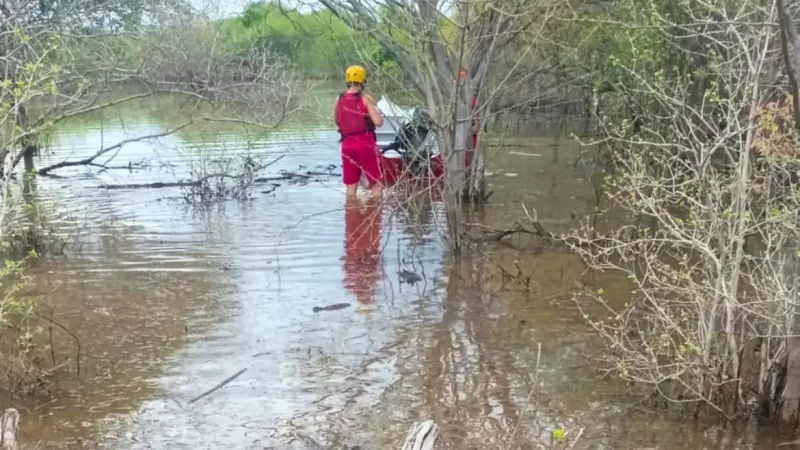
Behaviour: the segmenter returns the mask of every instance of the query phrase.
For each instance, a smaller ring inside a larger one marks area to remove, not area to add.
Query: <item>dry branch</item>
[[[102,148],[93,155],[83,159],[75,161],[64,161],[39,169],[38,172],[41,175],[46,175],[51,171],[66,167],[82,166],[87,165],[95,165],[94,161],[98,158],[112,151],[120,149],[126,144],[154,139],[171,135],[190,125],[204,119],[193,119],[171,129],[161,132],[123,140],[111,146]]]
[[[473,228],[478,230],[484,235],[484,239],[488,240],[499,241],[507,237],[517,234],[525,234],[550,239],[558,242],[563,237],[550,232],[546,231],[542,225],[538,222],[532,220],[530,228],[519,222],[515,222],[510,228],[496,228],[477,223],[466,224],[467,227]]]
[[[188,404],[192,404],[207,396],[220,389],[243,374],[246,370],[248,369],[244,368],[222,381],[210,389],[195,397],[188,402]]]

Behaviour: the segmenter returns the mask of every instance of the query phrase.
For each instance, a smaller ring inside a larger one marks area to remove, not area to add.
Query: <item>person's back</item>
[[[377,144],[375,132],[375,125],[369,116],[369,112],[363,97],[361,93],[348,90],[341,94],[336,105],[335,115],[341,138],[342,148],[369,147]]]

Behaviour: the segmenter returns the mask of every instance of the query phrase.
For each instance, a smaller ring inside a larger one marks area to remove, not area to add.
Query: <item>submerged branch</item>
[[[201,186],[210,180],[216,178],[224,178],[237,180],[245,177],[254,172],[260,171],[274,164],[284,158],[285,155],[281,155],[273,160],[247,172],[239,174],[232,174],[223,172],[207,174],[196,180],[169,182],[138,183],[130,184],[108,184],[97,186],[95,188],[108,189],[123,189],[146,188],[192,187],[197,187]],[[251,183],[262,183],[271,181],[274,178],[257,178]]]
[[[100,149],[94,155],[80,160],[72,161],[63,161],[43,168],[38,170],[38,174],[45,175],[54,170],[66,167],[92,165],[96,159],[103,155],[115,150],[120,149],[125,145],[130,143],[154,139],[171,135],[183,129],[196,122],[205,120],[205,118],[200,119],[191,119],[172,129],[162,132],[123,140],[114,145]],[[22,155],[21,153],[18,157],[19,159]]]
[[[532,228],[525,227],[517,221],[511,228],[497,228],[491,227],[481,224],[472,223],[466,225],[480,230],[485,236],[486,241],[487,240],[499,241],[509,236],[517,234],[525,234],[550,239],[557,241],[561,240],[561,237],[551,232],[546,231],[542,225],[538,222],[532,222]]]
[[[272,129],[278,126],[279,122],[275,124],[265,124],[241,119],[229,118],[221,118],[201,117],[187,120],[183,123],[171,129],[162,132],[126,139],[108,147],[104,147],[91,156],[80,160],[70,161],[63,161],[43,168],[36,171],[41,175],[49,175],[52,171],[66,167],[85,166],[92,166],[104,168],[110,168],[106,165],[111,162],[116,154],[101,164],[95,162],[98,158],[111,152],[120,150],[125,145],[131,143],[145,141],[170,136],[193,124],[203,122],[215,122],[236,123],[248,126],[257,126],[266,129]],[[14,165],[18,163],[22,156],[21,152],[16,158]],[[211,175],[208,177],[223,176],[220,174],[216,175]],[[267,165],[269,165],[280,159],[279,158]]]
[[[51,317],[46,316],[38,313],[34,311],[34,315],[48,322],[52,325],[54,325],[69,335],[74,341],[76,345],[76,373],[79,378],[81,374],[81,342],[79,337],[65,326],[60,323],[56,321]]]
[[[507,237],[519,234],[528,235],[542,238],[553,244],[559,244],[574,248],[585,248],[589,247],[600,248],[606,247],[613,244],[613,240],[606,237],[587,238],[574,235],[562,234],[547,231],[541,223],[531,219],[530,226],[526,226],[519,222],[515,222],[510,228],[495,228],[481,224],[471,223],[465,225],[477,230],[483,235],[480,237],[472,235],[472,239],[487,241],[500,241]]]

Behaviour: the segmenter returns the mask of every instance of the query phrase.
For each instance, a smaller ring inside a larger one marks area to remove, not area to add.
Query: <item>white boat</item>
[[[387,182],[392,183],[402,177],[409,176],[413,177],[433,175],[437,177],[441,176],[442,170],[441,158],[434,134],[429,132],[421,146],[430,157],[430,164],[423,169],[416,169],[420,167],[417,162],[408,167],[408,158],[404,160],[402,151],[385,149],[396,139],[398,130],[404,125],[413,119],[415,108],[405,108],[393,103],[388,97],[384,96],[376,103],[384,118],[383,125],[375,130],[377,142],[383,153],[383,161],[384,173]],[[418,174],[416,170],[424,170]],[[411,166],[415,169],[409,170]]]
[[[383,150],[395,140],[397,132],[402,126],[412,119],[415,108],[408,108],[400,106],[394,103],[386,96],[382,96],[376,105],[381,112],[384,118],[384,122],[382,126],[376,129],[376,135],[378,146]],[[435,136],[431,133],[424,144],[429,149],[431,156],[439,156],[438,145],[436,145]],[[401,154],[396,151],[392,150],[384,153],[384,156],[392,159],[397,158],[401,158]]]
[[[381,112],[384,118],[384,124],[376,129],[376,134],[378,145],[381,149],[385,149],[390,144],[394,141],[397,131],[406,123],[412,119],[414,109],[402,107],[392,102],[385,95],[375,104]]]

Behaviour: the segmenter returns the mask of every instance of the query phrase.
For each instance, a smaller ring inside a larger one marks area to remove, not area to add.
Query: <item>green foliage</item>
[[[2,290],[2,296],[0,296],[0,326],[6,327],[17,321],[20,316],[24,316],[31,312],[32,303],[28,300],[22,300],[18,298],[19,291],[26,285],[29,280],[24,273],[24,268],[25,264],[29,259],[37,256],[36,252],[31,252],[28,257],[18,261],[10,260],[6,259],[0,269],[0,290]]]
[[[326,9],[305,14],[292,10],[287,10],[274,3],[254,3],[249,5],[241,16],[227,20],[224,24],[228,45],[239,51],[246,51],[255,46],[260,49],[267,49],[288,58],[307,76],[321,78],[341,76],[348,65],[359,64],[375,67],[390,66],[395,62],[375,40],[356,32]]]
[[[20,260],[5,260],[0,269],[0,330],[12,329],[13,333],[0,333],[0,370],[2,374],[0,381],[0,388],[17,394],[29,392],[42,385],[45,373],[42,367],[41,347],[35,343],[35,337],[43,332],[42,328],[31,323],[34,307],[33,301],[20,294],[29,284],[31,279],[25,274],[25,268],[30,260],[39,257],[35,252],[31,252],[28,256]]]
[[[678,88],[693,93],[686,101],[695,105],[702,104],[707,111],[713,110],[718,103],[712,100],[726,95],[710,84],[719,72],[718,52],[713,39],[702,39],[692,27],[686,25],[698,21],[697,17],[710,14],[698,6],[684,2],[672,2],[660,0],[617,0],[612,6],[598,7],[585,2],[580,9],[566,11],[546,32],[557,51],[553,55],[563,73],[573,75],[584,89],[593,90],[603,98],[599,108],[601,115],[618,122],[643,114],[656,114],[660,107],[659,103],[643,93],[655,90],[671,91]],[[702,93],[711,89],[709,101],[703,102]],[[720,30],[706,30],[710,36]],[[631,124],[616,124],[623,129]]]

